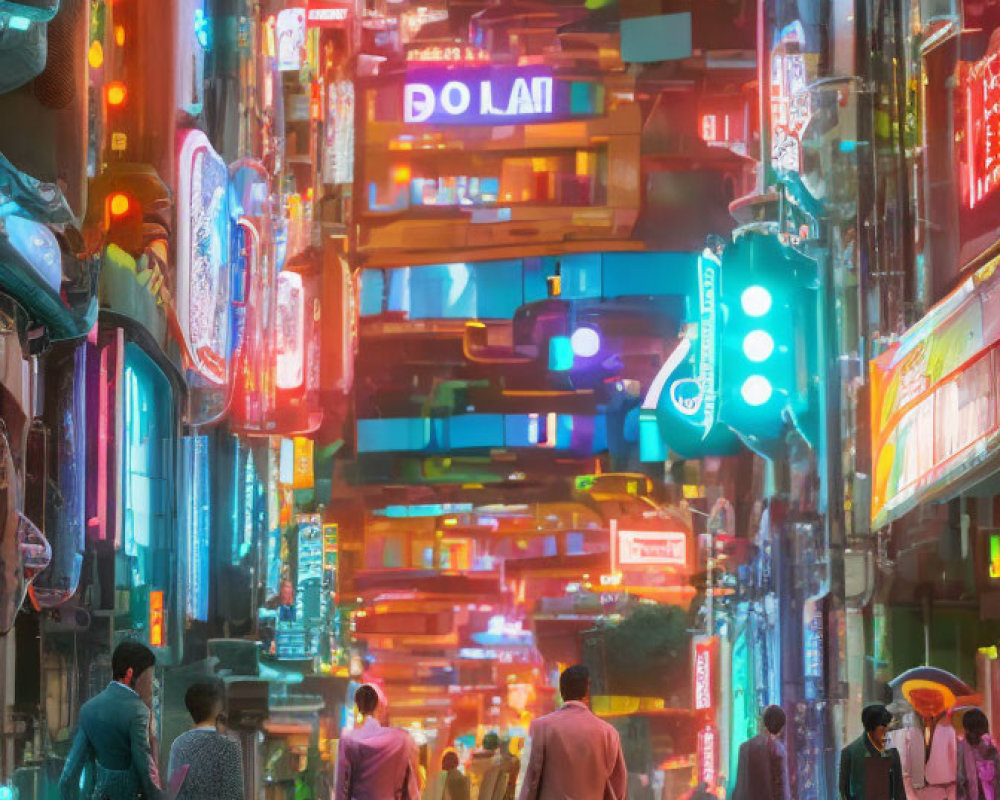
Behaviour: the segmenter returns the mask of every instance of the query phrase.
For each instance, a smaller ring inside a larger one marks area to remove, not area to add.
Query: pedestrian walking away
[[[195,726],[177,738],[171,747],[168,770],[168,785],[171,795],[178,800],[243,800],[243,772],[241,751],[237,742],[220,732],[219,725],[222,714],[222,690],[218,682],[198,682],[189,687],[185,695],[185,704]]]
[[[410,735],[402,730],[384,725],[388,718],[386,705],[374,687],[366,684],[360,687],[355,694],[355,704],[362,717],[362,723],[357,730],[344,734],[339,743],[335,800],[420,800],[417,747]]]
[[[965,713],[962,720],[965,738],[958,743],[957,762],[957,800],[998,800],[1000,796],[1000,755],[989,734],[989,723],[986,714],[978,708],[972,708]]]
[[[896,748],[886,747],[886,735],[888,727],[892,720],[892,714],[882,705],[869,705],[862,712],[863,735],[840,751],[839,790],[841,800],[906,800],[899,754]]]
[[[773,705],[766,708],[762,717],[762,729],[759,735],[743,743],[739,750],[736,784],[732,800],[788,800],[785,747],[782,739],[787,717],[779,706]]]
[[[565,670],[560,677],[560,691],[564,704],[560,709],[535,720],[530,727],[531,750],[519,800],[623,800],[627,790],[627,773],[618,732],[610,725],[593,714],[589,707],[590,680],[587,667],[576,665]]]
[[[112,656],[112,681],[106,689],[81,707],[78,728],[60,780],[60,789],[62,800],[134,800],[140,796],[148,800],[162,800],[163,793],[150,744],[150,709],[141,697],[151,696],[155,656],[149,648],[139,642],[125,641],[118,645]],[[81,788],[81,774],[85,782]]]

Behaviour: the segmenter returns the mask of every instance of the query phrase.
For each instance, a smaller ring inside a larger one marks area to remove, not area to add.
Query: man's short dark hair
[[[561,674],[559,682],[560,694],[564,702],[581,700],[587,696],[590,686],[590,677],[588,667],[578,664],[568,668]]]
[[[124,640],[116,648],[112,656],[112,676],[113,680],[119,681],[125,677],[129,668],[133,669],[133,680],[139,676],[148,669],[155,666],[156,658],[152,650],[142,643],[135,640]]]
[[[482,745],[484,750],[493,752],[498,749],[500,745],[500,740],[497,733],[492,731],[484,735]]]
[[[356,690],[355,697],[355,703],[358,710],[362,715],[369,716],[375,713],[378,706],[379,700],[377,692],[372,686],[366,684],[361,686]]]
[[[786,716],[782,708],[776,705],[770,705],[763,711],[763,723],[766,730],[771,734],[776,736],[781,733],[786,724]]]
[[[862,710],[862,723],[866,732],[870,732],[881,726],[888,726],[892,720],[892,715],[884,705],[869,705]]]
[[[449,750],[443,754],[441,766],[444,771],[449,771],[458,768],[460,761],[457,752],[453,750]]]
[[[209,721],[212,715],[222,700],[222,688],[218,681],[202,681],[192,684],[186,691],[184,700],[185,705],[195,724],[201,724]]]

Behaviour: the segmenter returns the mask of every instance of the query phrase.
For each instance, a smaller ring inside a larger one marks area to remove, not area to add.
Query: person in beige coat
[[[560,677],[560,691],[564,704],[560,709],[535,720],[530,727],[531,751],[519,800],[624,800],[627,786],[627,773],[619,735],[613,727],[593,714],[588,706],[590,686],[589,672],[584,665],[576,665],[565,670]]]

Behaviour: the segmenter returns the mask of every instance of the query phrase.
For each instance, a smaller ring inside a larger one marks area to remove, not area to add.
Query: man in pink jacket
[[[589,673],[584,665],[576,665],[565,670],[560,677],[560,691],[564,704],[561,708],[534,721],[530,728],[531,752],[519,800],[624,800],[627,786],[627,773],[618,733],[613,727],[593,714],[588,707],[590,686]]]
[[[406,731],[382,725],[387,718],[384,699],[374,687],[366,684],[357,689],[355,703],[364,720],[359,728],[344,735],[339,744],[336,786],[336,800],[420,800],[417,748],[413,740]]]

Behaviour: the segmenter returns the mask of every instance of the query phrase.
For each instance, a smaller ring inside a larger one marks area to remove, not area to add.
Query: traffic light
[[[97,236],[102,244],[113,244],[137,258],[149,243],[156,239],[166,238],[169,229],[171,205],[170,192],[151,165],[123,163],[111,165],[90,183],[88,208],[85,226],[91,236]]]
[[[741,436],[750,447],[765,454],[773,454],[791,423],[810,440],[804,421],[815,407],[816,331],[817,324],[816,263],[782,244],[775,236],[752,232],[741,235],[723,254],[721,272],[721,329],[719,359],[720,420]]]

